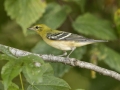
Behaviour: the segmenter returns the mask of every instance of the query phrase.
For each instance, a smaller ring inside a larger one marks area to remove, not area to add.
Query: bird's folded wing
[[[92,39],[88,39],[84,37],[79,35],[66,32],[58,32],[56,33],[47,33],[47,38],[51,40],[55,40],[64,41],[70,41],[83,42],[91,40],[94,40]]]

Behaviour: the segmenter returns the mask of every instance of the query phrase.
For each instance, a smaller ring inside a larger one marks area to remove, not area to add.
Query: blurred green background
[[[47,25],[53,29],[57,29],[60,30],[74,33],[78,34],[83,35],[89,38],[98,39],[108,40],[110,42],[104,43],[99,43],[78,48],[74,51],[70,57],[76,58],[84,61],[93,63],[101,67],[107,68],[120,73],[120,0],[0,0],[0,14],[1,12],[0,19],[0,44],[2,44],[23,50],[29,51],[42,54],[51,54],[58,55],[62,53],[62,51],[53,48],[49,46],[35,33],[31,31],[27,31],[26,27],[27,28],[34,24],[42,23]],[[98,73],[95,73],[89,70],[84,69],[70,66],[58,63],[50,63],[53,67],[55,75],[62,78],[71,86],[72,90],[76,90],[80,88],[86,90],[120,90],[120,82],[110,77],[105,76]],[[1,61],[0,66],[1,67],[3,66],[5,62]]]

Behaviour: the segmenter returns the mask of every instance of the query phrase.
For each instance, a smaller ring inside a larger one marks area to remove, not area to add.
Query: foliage
[[[26,33],[26,28],[28,27],[41,17],[45,10],[46,4],[45,2],[42,2],[42,0],[36,0],[36,2],[32,1],[34,0],[29,0],[29,2],[25,0],[23,1],[19,0],[13,1],[15,0],[8,1],[10,0],[6,0],[5,3],[5,8],[7,12],[7,13],[11,18],[16,20],[19,25],[23,28],[23,32]],[[26,21],[28,22],[23,22]]]
[[[46,9],[46,11],[43,15],[38,21],[37,23],[42,23],[52,28],[53,29],[57,29],[55,28],[60,27],[65,20],[67,16],[71,11],[71,8],[69,6],[65,5],[62,7],[58,4],[56,3],[52,3],[48,4],[48,5]],[[52,22],[52,23],[49,22],[53,21]]]
[[[31,31],[27,31],[27,28],[34,24],[42,23],[47,25],[53,29],[57,29],[74,33],[84,35],[89,38],[108,40],[108,42],[100,44],[101,43],[86,46],[78,48],[74,51],[70,57],[76,58],[80,60],[84,60],[89,62],[92,57],[101,67],[112,69],[120,73],[120,14],[120,9],[117,7],[120,7],[120,0],[55,0],[1,0],[0,3],[1,18],[0,23],[0,44],[6,44],[6,45],[26,50],[30,50],[35,53],[46,54],[53,54],[57,55],[62,54],[62,51],[53,48],[44,43],[40,38],[40,37],[32,33],[32,34],[28,33]],[[19,78],[21,72],[24,79],[22,84],[25,86],[25,90],[36,90],[40,89],[45,90],[69,90],[71,85],[72,90],[82,90],[78,88],[83,88],[83,90],[119,90],[120,88],[120,84],[116,81],[108,77],[103,77],[98,74],[95,80],[89,79],[90,76],[89,71],[76,68],[72,68],[69,66],[59,63],[49,63],[51,64],[45,62],[40,58],[36,56],[32,55],[19,58],[15,57],[10,53],[8,49],[4,49],[4,47],[0,47],[0,49],[4,54],[0,53],[0,59],[1,77],[2,79],[0,83],[0,90],[21,90],[20,83],[16,82]],[[106,84],[104,87],[99,85]],[[62,79],[58,78],[59,75]],[[70,81],[74,79],[76,81]],[[102,80],[101,78],[106,78]]]
[[[3,81],[4,89],[7,90],[12,90],[11,88],[14,86],[14,89],[16,86],[17,85],[12,85],[15,83],[12,84],[12,82],[13,78],[14,78],[22,72],[25,77],[27,81],[30,85],[28,86],[27,90],[37,90],[42,88],[43,90],[47,90],[51,88],[53,89],[51,90],[69,90],[70,88],[69,86],[65,81],[54,76],[52,67],[48,63],[44,63],[44,61],[39,57],[34,55],[30,55],[22,57],[17,58],[15,57],[10,57],[13,55],[8,54],[7,51],[3,53],[5,53],[6,54],[2,54],[0,55],[2,59],[3,59],[3,58],[7,60],[8,58],[9,62],[7,62],[7,64],[3,66],[1,73]],[[1,48],[3,48],[2,51],[7,48],[3,47],[0,47]],[[14,90],[18,90],[18,88],[17,88]]]
[[[112,27],[111,26],[110,22],[106,21],[107,20],[102,20],[98,18],[97,17],[92,15],[88,13],[87,13],[82,16],[80,15],[73,24],[74,29],[79,32],[84,34],[94,36],[101,39],[112,40],[116,39],[116,36],[114,31]]]

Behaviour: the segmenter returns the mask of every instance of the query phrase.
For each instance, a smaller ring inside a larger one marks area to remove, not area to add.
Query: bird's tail
[[[109,42],[106,40],[99,40],[89,39],[88,41],[83,44],[90,44],[100,42]]]
[[[91,42],[94,42],[92,43],[97,42],[108,42],[108,40],[91,40]]]
[[[82,46],[94,43],[101,42],[109,42],[106,40],[99,40],[89,39],[83,42],[80,42],[80,46]]]

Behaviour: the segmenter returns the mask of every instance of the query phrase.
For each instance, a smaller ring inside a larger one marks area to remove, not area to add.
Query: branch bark
[[[91,63],[86,62],[78,60],[74,58],[68,58],[62,57],[51,55],[47,55],[43,54],[45,55],[37,54],[21,50],[7,46],[3,45],[0,44],[0,51],[4,53],[4,50],[2,49],[7,49],[11,54],[17,57],[20,57],[28,55],[33,54],[40,57],[41,58],[45,61],[54,62],[58,62],[66,64],[73,66],[77,66],[81,68],[85,68],[88,69],[93,70],[104,75],[109,76],[115,79],[120,81],[120,74],[114,71],[103,68],[95,65]]]

